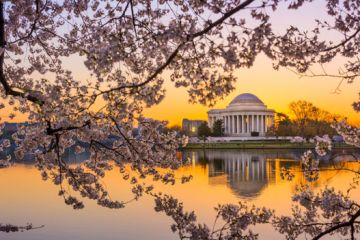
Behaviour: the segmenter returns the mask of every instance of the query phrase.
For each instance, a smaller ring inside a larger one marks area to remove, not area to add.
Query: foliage
[[[291,112],[295,115],[294,121],[299,127],[300,132],[298,134],[305,136],[312,132],[316,135],[321,135],[326,134],[326,131],[331,131],[331,127],[330,124],[339,120],[340,118],[339,116],[330,113],[315,106],[311,103],[306,101],[299,101],[290,103],[289,108]],[[335,133],[334,131],[331,132]]]
[[[171,227],[173,232],[178,232],[180,239],[200,239],[204,240],[227,239],[256,239],[258,235],[249,230],[249,227],[254,225],[268,222],[274,212],[266,208],[258,208],[255,206],[248,206],[240,202],[238,205],[233,204],[221,205],[217,206],[215,209],[218,213],[213,227],[209,229],[209,226],[196,223],[196,216],[194,212],[185,212],[183,208],[183,204],[173,197],[166,195],[155,195],[155,210],[158,212],[165,212],[167,216],[171,217],[174,221],[174,223]]]
[[[0,232],[4,232],[8,233],[11,232],[21,232],[36,229],[44,227],[45,226],[35,227],[34,227],[30,224],[26,226],[17,226],[9,224],[5,225],[0,224]]]
[[[205,142],[208,136],[209,137],[211,134],[211,130],[208,125],[209,124],[205,121],[203,122],[202,122],[200,126],[198,128],[198,138],[204,141]]]
[[[35,156],[37,166],[44,180],[51,180],[59,189],[59,196],[76,210],[84,206],[81,200],[74,197],[74,192],[80,193],[81,197],[94,200],[101,206],[112,208],[123,208],[129,201],[111,199],[101,180],[109,169],[118,168],[123,179],[132,182],[133,201],[151,191],[153,187],[144,185],[141,179],[148,177],[166,183],[175,184],[174,170],[183,164],[176,159],[176,149],[187,142],[187,138],[176,137],[174,132],[165,133],[160,131],[167,123],[142,117],[142,109],[160,103],[165,94],[165,82],[168,78],[177,87],[186,87],[190,101],[213,106],[218,98],[222,98],[231,92],[237,79],[232,72],[236,69],[251,67],[259,54],[267,55],[276,70],[284,66],[301,74],[336,76],[351,83],[359,76],[360,62],[358,58],[360,25],[360,2],[355,0],[334,1],[327,0],[325,11],[333,21],[316,20],[314,29],[303,30],[295,26],[288,26],[283,34],[276,33],[272,24],[272,14],[285,7],[290,11],[299,9],[313,0],[285,1],[271,0],[217,1],[163,0],[154,5],[152,1],[116,0],[46,0],[13,0],[0,2],[0,96],[8,105],[4,111],[11,120],[18,114],[26,114],[31,124],[21,126],[11,137],[17,146],[15,156],[22,160],[26,153]],[[331,221],[313,230],[323,234],[332,233],[332,229],[345,233],[347,229],[352,237],[357,228],[358,211],[355,204],[350,207],[340,194],[320,194],[313,208],[328,211],[330,215],[321,215]],[[254,239],[254,234],[243,234],[243,228],[268,219],[267,212],[231,205],[217,208],[224,221],[229,224],[227,238],[234,236]],[[307,221],[323,222],[310,212],[304,215],[294,211],[295,221],[288,229],[280,220],[279,230],[291,237],[308,230],[303,223]],[[343,68],[334,74],[314,74],[310,69],[315,63],[326,64],[337,57],[346,58]],[[183,211],[174,211],[167,214],[179,213],[182,218],[175,218],[179,229],[196,236],[206,236],[208,228],[195,226],[191,216],[183,225]],[[68,165],[63,158],[64,151],[74,148],[77,155],[85,151],[80,142],[89,146],[90,157],[87,161],[76,166]],[[89,79],[75,79],[74,75],[62,62],[71,61],[79,55],[89,73]],[[343,126],[335,128],[342,133],[348,142],[358,146],[358,130]],[[305,135],[305,127],[311,118],[299,111],[298,120],[301,135]],[[340,210],[331,204],[325,204],[333,201],[344,203],[346,208]],[[335,32],[341,35],[336,41],[322,38]],[[139,135],[135,137],[132,132],[135,125],[139,127]],[[127,171],[127,165],[139,176]],[[8,165],[9,159],[5,159],[3,165]],[[162,206],[174,207],[177,203]],[[1,103],[0,108],[4,108],[5,104]]]
[[[224,132],[223,121],[220,119],[219,119],[215,121],[212,128],[212,135],[215,137],[219,137],[224,136]]]
[[[300,132],[298,133],[302,136],[304,136],[304,132],[305,128],[308,124],[309,121],[314,118],[314,116],[318,110],[312,103],[305,101],[301,101],[301,100],[296,102],[292,102],[289,104],[289,108],[291,112],[295,117],[294,122],[298,125]]]
[[[171,125],[173,126],[168,126],[164,127],[163,131],[166,133],[175,132],[178,134],[183,135],[185,134],[181,127],[182,126],[176,125]]]
[[[301,101],[291,102],[289,106],[290,111],[294,117],[294,119],[292,119],[284,113],[275,113],[275,123],[274,128],[269,130],[273,135],[280,136],[302,136],[307,138],[311,138],[318,135],[324,135],[326,134],[332,136],[337,134],[335,130],[331,126],[331,124],[339,120],[340,117],[336,115],[330,113],[317,107],[311,103],[306,101],[300,100]]]

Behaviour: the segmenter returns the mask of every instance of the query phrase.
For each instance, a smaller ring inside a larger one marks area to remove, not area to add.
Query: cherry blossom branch
[[[4,225],[0,224],[0,232],[7,232],[5,233],[14,232],[25,231],[43,228],[44,226],[45,225],[38,226],[40,227],[35,227],[30,224],[25,226],[19,226],[8,224]]]
[[[34,20],[34,21],[31,26],[29,31],[26,35],[19,38],[13,41],[8,42],[8,44],[14,44],[21,41],[25,40],[31,37],[34,32],[35,32],[37,28],[37,24],[41,16],[41,13],[45,10],[46,6],[47,8],[48,0],[46,0],[41,9],[40,8],[40,4],[41,0],[36,0],[35,2],[36,10],[35,8],[36,17]]]
[[[354,236],[354,225],[356,221],[360,216],[360,210],[358,210],[354,215],[353,214],[349,220],[349,221],[341,223],[331,227],[332,228],[327,229],[319,234],[313,238],[313,240],[317,240],[329,234],[342,228],[345,228],[350,227],[351,229],[351,239],[355,239]]]
[[[170,65],[178,54],[181,48],[187,43],[192,41],[196,38],[206,34],[229,18],[233,15],[242,10],[256,0],[247,0],[231,10],[226,13],[220,18],[214,22],[209,24],[209,25],[202,30],[190,35],[186,35],[185,41],[181,42],[169,56],[165,62],[161,65],[144,81],[138,84],[128,85],[118,87],[109,89],[110,90],[102,91],[99,94],[95,95],[95,98],[99,95],[105,94],[114,91],[118,91],[122,89],[129,88],[136,88],[141,87],[147,84],[153,80],[161,73],[162,73],[165,68]]]
[[[48,121],[47,134],[50,135],[54,135],[55,133],[67,131],[75,130],[83,128],[91,125],[91,121],[89,120],[87,120],[83,125],[79,126],[62,127],[56,128],[55,129],[51,127],[50,121],[49,123]]]
[[[358,33],[360,33],[360,26],[355,32],[348,37],[345,37],[345,40],[341,42],[336,45],[329,47],[321,51],[324,52],[331,51],[335,49],[345,45],[348,42],[354,38],[355,38]]]
[[[1,10],[0,17],[0,48],[4,50],[0,54],[0,82],[2,85],[4,89],[6,94],[9,95],[25,98],[26,99],[41,106],[45,103],[40,99],[36,97],[29,94],[17,91],[12,88],[8,83],[5,77],[4,72],[4,52],[5,46],[6,48],[5,29],[4,8],[4,2],[0,0],[0,12]]]

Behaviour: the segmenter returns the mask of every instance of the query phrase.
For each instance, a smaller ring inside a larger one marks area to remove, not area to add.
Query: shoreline
[[[181,149],[185,150],[190,149],[311,149],[315,148],[315,144],[307,143],[300,144],[296,143],[262,142],[225,142],[223,143],[190,143],[185,147]],[[332,144],[332,149],[357,149],[356,147],[343,143]]]

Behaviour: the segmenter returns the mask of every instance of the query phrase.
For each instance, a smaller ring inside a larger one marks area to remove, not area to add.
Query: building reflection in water
[[[268,150],[201,150],[197,151],[193,151],[183,152],[183,157],[190,158],[193,166],[197,165],[201,165],[208,168],[209,185],[227,184],[236,195],[245,198],[253,198],[259,195],[263,189],[265,189],[268,184],[276,183],[279,181],[284,181],[281,179],[280,172],[281,168],[284,167],[296,170],[301,170],[300,161],[303,150],[294,151]],[[326,167],[330,164],[325,158],[321,165],[322,167]]]

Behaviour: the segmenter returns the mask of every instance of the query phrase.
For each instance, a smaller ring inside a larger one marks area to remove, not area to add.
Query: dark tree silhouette
[[[215,121],[212,128],[212,135],[216,137],[224,136],[224,130],[223,121],[220,119],[219,119]]]
[[[209,127],[207,122],[205,120],[198,128],[198,138],[202,140],[204,143],[207,139],[207,136],[208,138],[211,134],[211,129]]]

